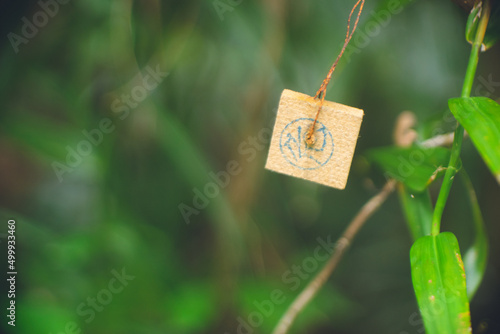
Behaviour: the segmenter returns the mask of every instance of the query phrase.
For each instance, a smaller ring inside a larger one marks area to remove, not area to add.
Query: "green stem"
[[[433,235],[438,235],[440,231],[440,225],[443,212],[450,192],[454,177],[458,170],[462,143],[464,134],[464,129],[458,122],[457,124],[450,159],[436,204],[433,216],[432,227],[431,231]],[[465,98],[470,97],[472,87],[477,67],[479,55],[486,30],[490,14],[490,0],[485,0],[478,28],[474,40],[465,77],[461,97]]]

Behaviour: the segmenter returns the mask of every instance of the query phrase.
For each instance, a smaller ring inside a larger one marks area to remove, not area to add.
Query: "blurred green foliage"
[[[447,129],[455,124],[446,111],[448,98],[459,95],[470,49],[463,37],[467,13],[450,1],[401,1],[409,5],[398,13],[384,16],[373,11],[389,1],[368,1],[350,52],[346,54],[335,73],[326,98],[366,110],[347,189],[338,191],[263,170],[268,143],[258,138],[263,128],[271,128],[281,91],[286,88],[313,95],[343,43],[347,15],[353,4],[345,1],[222,1],[231,8],[219,15],[213,0],[174,1],[86,0],[61,4],[56,14],[15,52],[7,34],[22,34],[24,16],[29,20],[42,9],[36,1],[2,3],[2,47],[0,51],[0,213],[2,232],[8,218],[17,219],[17,321],[14,333],[65,333],[75,327],[86,333],[237,333],[240,318],[248,322],[250,314],[262,312],[254,305],[269,299],[273,290],[280,289],[285,299],[253,329],[255,333],[269,333],[283,312],[318,269],[293,274],[300,284],[295,290],[282,276],[314,255],[318,237],[336,239],[356,212],[385,180],[382,174],[371,169],[364,154],[368,149],[391,145],[395,117],[405,109],[416,113],[425,140],[436,129]],[[422,325],[411,284],[409,254],[412,239],[397,199],[394,195],[363,229],[333,277],[294,326],[292,333],[421,333]],[[499,332],[499,187],[471,143],[465,142],[462,159],[476,190],[491,244],[486,276],[471,305],[473,329],[485,334]],[[467,204],[467,189],[458,182],[445,212],[443,229],[454,232],[463,250],[473,243],[471,211]],[[500,96],[499,46],[481,55],[474,95]],[[87,298],[104,301],[114,272],[124,269],[134,278],[90,319],[80,311],[92,309]],[[205,194],[207,185],[234,160],[242,170],[213,196],[195,206],[196,190]],[[71,150],[85,149],[83,142],[97,128],[103,137],[87,156],[67,158]],[[168,75],[139,99],[144,77],[157,67]],[[195,209],[187,224],[178,206],[183,203]],[[53,162],[69,165],[73,165],[58,179]],[[109,118],[114,129],[104,134],[100,122]],[[13,331],[4,321],[1,325],[4,331]],[[431,197],[436,198],[438,187],[432,187]]]

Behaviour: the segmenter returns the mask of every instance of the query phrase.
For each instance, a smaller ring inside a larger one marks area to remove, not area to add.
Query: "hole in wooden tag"
[[[308,95],[285,89],[282,93],[266,165],[266,169],[292,176],[301,178],[339,189],[345,188],[362,120],[363,116],[363,110],[325,100],[317,121],[312,138],[307,138],[309,130],[313,124],[320,102]]]

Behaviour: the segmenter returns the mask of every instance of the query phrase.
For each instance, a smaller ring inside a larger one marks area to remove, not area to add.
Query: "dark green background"
[[[415,0],[364,40],[369,22],[376,22],[372,12],[382,1],[368,1],[352,44],[360,53],[346,53],[335,74],[326,98],[366,110],[347,187],[343,192],[263,170],[269,143],[251,140],[263,129],[272,126],[281,91],[286,88],[314,95],[343,43],[347,16],[354,1],[243,0],[220,18],[212,1],[184,1],[70,0],[16,53],[8,40],[8,32],[20,34],[24,16],[30,20],[40,8],[36,1],[5,1],[0,4],[2,41],[0,45],[0,204],[1,232],[5,234],[9,217],[17,220],[17,255],[16,332],[7,327],[3,312],[1,325],[5,331],[21,333],[63,333],[67,323],[74,321],[83,333],[237,333],[238,317],[246,318],[276,289],[283,291],[285,298],[253,333],[269,333],[288,305],[309,280],[300,278],[297,290],[281,276],[313,254],[319,238],[335,240],[362,205],[382,187],[383,176],[369,165],[363,154],[370,148],[391,145],[394,120],[403,109],[415,112],[424,138],[433,126],[449,131],[455,124],[450,115],[442,125],[448,98],[459,96],[470,49],[463,36],[467,13],[450,1]],[[363,229],[335,273],[294,326],[292,333],[423,333],[410,278],[409,250],[412,242],[396,196],[392,195]],[[489,262],[483,283],[471,304],[474,333],[500,333],[499,187],[468,139],[464,145],[462,158],[477,191],[491,243]],[[201,190],[210,180],[209,173],[223,172],[230,160],[237,160],[242,169],[215,198],[186,224],[179,210],[179,204],[193,205],[194,188]],[[455,182],[444,217],[443,229],[456,233],[463,252],[470,244],[473,236],[470,212],[462,184]],[[127,116],[113,112],[112,102],[138,85],[133,80],[144,69],[157,66],[169,75]],[[53,162],[65,162],[68,146],[74,149],[105,117],[113,121],[114,128],[60,183],[53,169]],[[77,311],[80,304],[107,287],[116,269],[136,277],[88,323]],[[473,95],[500,96],[499,46],[481,55]],[[6,303],[6,286],[2,285],[2,309]],[[435,199],[438,185],[431,190]]]

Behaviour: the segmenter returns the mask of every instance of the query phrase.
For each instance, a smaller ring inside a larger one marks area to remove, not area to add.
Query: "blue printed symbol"
[[[280,146],[281,152],[285,159],[292,165],[298,168],[306,170],[313,170],[325,165],[329,161],[333,154],[334,146],[332,135],[325,125],[318,121],[314,133],[315,143],[312,147],[306,144],[305,138],[314,121],[312,118],[299,118],[288,124],[282,131],[280,139]]]

